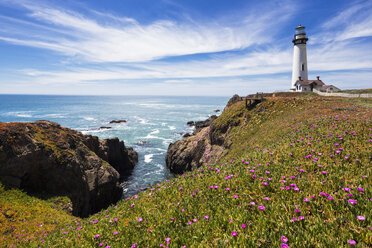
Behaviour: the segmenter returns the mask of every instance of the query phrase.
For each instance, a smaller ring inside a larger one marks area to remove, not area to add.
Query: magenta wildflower
[[[203,219],[209,219],[209,216],[207,215],[203,217],[205,218]]]
[[[101,235],[97,234],[93,237],[95,238],[99,238],[100,236]]]
[[[305,202],[309,202],[309,199],[308,198],[304,198],[303,201]]]
[[[255,205],[255,202],[250,202],[250,205]]]
[[[352,199],[349,199],[348,202],[353,205],[357,204],[356,203],[356,201]]]
[[[144,220],[142,218],[138,218],[138,222],[142,222]]]
[[[365,220],[365,217],[363,216],[357,216],[357,219],[361,221]]]
[[[281,248],[289,248],[289,246],[287,244],[283,243],[281,244]]]
[[[259,206],[259,210],[265,210],[265,207],[263,206]]]
[[[238,234],[236,232],[231,232],[233,233],[230,235],[235,236]]]
[[[245,226],[247,225],[243,224],[241,226],[243,229],[247,227]]]
[[[356,241],[354,240],[348,240],[348,243],[351,245],[356,245]]]
[[[299,216],[298,218],[299,220],[303,220],[305,218],[303,216]]]
[[[116,230],[113,234],[113,235],[117,235],[118,233]]]
[[[231,190],[229,189],[231,188],[226,188],[227,191]]]
[[[235,198],[238,198],[238,196],[236,195],[232,196]]]
[[[281,239],[283,243],[287,243],[288,242],[288,238],[287,238],[284,236],[282,236]]]
[[[364,189],[362,188],[357,187],[357,190],[360,191],[364,191]]]

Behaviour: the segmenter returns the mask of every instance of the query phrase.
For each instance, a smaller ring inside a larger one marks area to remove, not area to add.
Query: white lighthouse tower
[[[308,80],[307,58],[306,49],[306,43],[308,39],[305,32],[305,27],[300,24],[296,29],[293,41],[294,45],[293,67],[292,74],[291,91],[295,91],[296,90],[295,85],[296,81],[301,77],[301,80]]]

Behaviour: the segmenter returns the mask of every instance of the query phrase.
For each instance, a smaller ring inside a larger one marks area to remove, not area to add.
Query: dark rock
[[[207,120],[203,121],[197,121],[194,123],[195,129],[193,133],[194,135],[199,132],[204,128],[210,126],[212,122],[216,119],[217,119],[217,116],[215,115],[210,116]]]
[[[213,111],[217,113],[221,111],[219,109],[215,109],[217,110],[215,110]]]
[[[125,123],[128,121],[124,120],[113,120],[109,122],[110,124],[119,123]]]
[[[102,126],[98,129],[111,129],[113,127],[104,126]]]
[[[131,148],[126,148],[123,142],[116,139],[99,140],[96,136],[88,135],[63,127],[56,123],[45,121],[39,121],[32,123],[0,123],[0,181],[21,188],[30,193],[45,193],[53,195],[69,196],[73,205],[73,215],[85,217],[102,209],[118,201],[122,194],[122,188],[119,183],[119,178],[124,175],[118,173],[127,173],[131,170],[138,159],[137,153]]]
[[[186,133],[182,135],[184,136],[182,137],[186,138],[191,136],[191,134],[190,133]]]
[[[187,122],[187,125],[190,126],[194,126],[195,124],[195,122],[194,121],[191,121]]]

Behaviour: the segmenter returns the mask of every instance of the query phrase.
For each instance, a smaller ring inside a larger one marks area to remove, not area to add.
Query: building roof
[[[333,85],[323,85],[321,89],[324,90],[325,90],[331,87],[335,88],[335,89],[339,90],[340,89]]]
[[[296,83],[296,84],[298,83],[302,86],[306,86],[310,85],[314,83],[316,85],[321,86],[326,85],[321,81],[323,80],[300,80],[302,81],[297,80]]]

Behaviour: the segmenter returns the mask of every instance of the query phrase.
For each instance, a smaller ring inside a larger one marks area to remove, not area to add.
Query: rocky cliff
[[[213,117],[202,123],[206,124],[195,134],[185,138],[169,145],[166,157],[166,164],[172,173],[180,174],[185,171],[189,171],[199,167],[203,164],[215,163],[224,153],[226,153],[231,144],[231,139],[228,138],[228,134],[232,128],[238,126],[243,121],[249,119],[249,116],[243,104],[235,105],[235,103],[241,102],[241,97],[234,95],[229,101],[222,114],[218,118]]]
[[[120,199],[122,194],[122,188],[119,183],[120,176],[125,176],[133,169],[138,159],[137,154],[133,149],[125,147],[124,143],[116,138],[112,139],[100,140],[94,136],[88,135],[63,127],[56,123],[45,121],[39,121],[32,123],[19,122],[15,123],[0,123],[0,181],[21,188],[30,193],[47,193],[53,195],[67,195],[73,203],[73,215],[84,217],[106,207]]]

